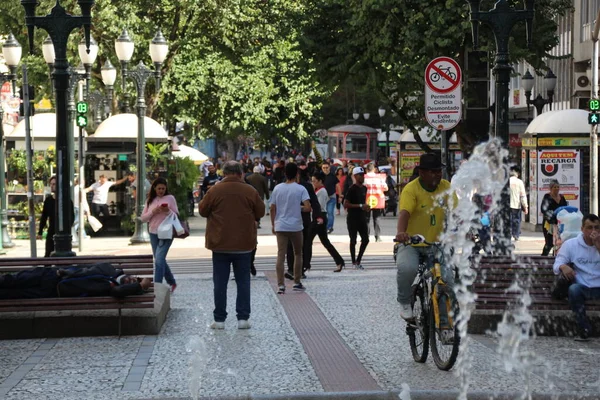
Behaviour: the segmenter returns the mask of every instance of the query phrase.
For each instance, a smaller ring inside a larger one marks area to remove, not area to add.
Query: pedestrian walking
[[[369,182],[365,183],[368,195],[373,194],[380,197],[383,197],[383,192],[387,191],[388,187],[386,182],[377,175],[376,169],[373,163],[369,163],[366,167],[366,173],[365,177],[369,178]],[[381,229],[379,219],[382,214],[384,209],[378,209],[372,208],[367,215],[367,226],[369,226],[371,217],[372,217],[376,242],[381,242],[380,233],[381,235]]]
[[[179,214],[177,203],[175,197],[169,194],[166,178],[158,177],[152,183],[141,218],[142,221],[148,224],[150,240],[154,259],[154,283],[162,283],[164,278],[167,284],[171,287],[171,291],[174,292],[177,286],[176,281],[166,260],[167,255],[173,241],[173,239],[159,239],[157,233],[158,228],[165,218],[172,213]]]
[[[519,240],[521,232],[521,213],[524,212],[527,216],[528,210],[527,197],[523,181],[519,177],[519,173],[518,168],[513,168],[511,171],[511,176],[509,180],[510,190],[510,200],[511,216],[510,220],[511,226],[511,234],[515,241]]]
[[[303,244],[302,245],[302,279],[306,278],[305,273],[311,269],[312,249],[312,242],[311,237],[314,224],[323,221],[321,209],[319,202],[315,193],[307,167],[305,163],[301,162],[299,166],[299,170],[297,182],[308,191],[311,211],[307,212],[301,212],[303,226],[302,233]],[[292,244],[288,241],[287,256],[288,271],[285,273],[285,277],[290,280],[294,280],[294,274],[293,267],[295,258]]]
[[[321,167],[322,172],[325,174],[325,188],[329,197],[326,209],[322,210],[327,213],[327,233],[332,233],[334,224],[336,201],[336,186],[339,182],[339,181],[335,174],[331,170],[331,166],[329,162],[324,162]]]
[[[322,244],[333,258],[336,264],[336,268],[333,272],[341,272],[345,265],[343,258],[340,255],[328,238],[328,232],[326,226],[328,216],[323,212],[325,211],[329,201],[328,193],[325,187],[326,176],[324,172],[316,172],[312,178],[312,182],[319,204],[322,215],[321,221],[314,221],[311,229],[310,244],[311,248],[315,237],[318,235]]]
[[[285,183],[276,186],[272,194],[270,208],[272,231],[276,236],[278,249],[276,266],[278,289],[278,294],[285,294],[284,269],[284,262],[287,250],[288,242],[291,241],[294,253],[294,290],[304,290],[305,288],[301,282],[302,270],[302,264],[303,226],[301,212],[311,212],[310,198],[307,190],[297,183],[298,167],[295,163],[290,163],[285,166]]]
[[[337,202],[336,205],[337,211],[337,215],[340,215],[341,209],[343,202],[343,195],[344,191],[343,190],[347,176],[343,168],[339,167],[336,171],[336,178],[338,179],[338,183],[336,185],[336,198]]]
[[[85,194],[81,198],[81,203],[80,198],[79,178],[75,178],[73,187],[74,191],[73,204],[74,202],[74,222],[72,228],[72,232],[73,242],[78,242],[79,238],[79,232],[80,226],[83,227],[83,238],[85,239],[90,238],[85,231],[85,220],[88,215],[89,217],[90,211],[89,206]],[[79,213],[80,207],[83,207],[84,222],[80,224]]]
[[[370,208],[366,201],[367,188],[363,185],[365,172],[362,167],[355,167],[352,171],[352,175],[356,183],[351,186],[346,193],[344,202],[344,206],[347,211],[347,226],[350,239],[350,250],[353,266],[357,269],[363,269],[361,261],[369,242],[369,238],[367,216]],[[355,255],[357,238],[358,233],[361,238],[361,244],[359,250],[358,256]]]
[[[541,210],[543,218],[543,234],[545,239],[545,243],[541,256],[548,256],[554,245],[553,228],[554,230],[557,223],[556,215],[555,217],[554,212],[557,208],[564,206],[568,206],[568,203],[564,196],[560,194],[560,183],[556,180],[552,180],[550,183],[550,192],[544,195],[541,205]]]
[[[126,176],[116,181],[108,181],[105,175],[99,175],[99,180],[84,190],[85,193],[93,191],[92,206],[92,215],[100,220],[105,226],[106,219],[109,215],[109,209],[107,203],[109,189],[114,185],[122,184],[128,178]]]
[[[207,219],[207,223],[205,239],[205,247],[212,251],[214,296],[214,305],[212,329],[224,329],[224,323],[227,317],[227,288],[232,266],[237,288],[236,313],[238,324],[238,329],[250,329],[251,297],[250,278],[252,257],[253,251],[256,247],[257,233],[257,221],[265,215],[265,206],[257,191],[243,180],[243,165],[235,161],[227,161],[223,167],[224,179],[210,189],[199,205],[199,214]]]
[[[56,176],[52,176],[49,181],[49,184],[51,192],[44,201],[40,221],[38,233],[38,239],[42,239],[43,232],[47,224],[48,228],[46,233],[45,246],[45,252],[44,257],[50,257],[55,248],[54,238],[56,226],[56,201],[55,197],[56,189]]]
[[[268,202],[270,195],[268,184],[268,181],[266,177],[262,175],[260,166],[253,166],[253,173],[247,176],[246,179],[247,182],[256,189],[259,196],[264,203],[265,198]],[[258,228],[260,228],[260,220],[258,220]]]

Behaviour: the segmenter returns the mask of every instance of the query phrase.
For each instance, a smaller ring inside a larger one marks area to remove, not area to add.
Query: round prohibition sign
[[[461,82],[461,71],[460,67],[456,61],[448,57],[438,57],[430,62],[427,66],[425,72],[425,78],[427,86],[434,92],[442,94],[451,92],[459,86]]]

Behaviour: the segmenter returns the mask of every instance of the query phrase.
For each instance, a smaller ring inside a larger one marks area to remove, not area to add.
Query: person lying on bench
[[[120,269],[114,268],[111,264],[105,263],[76,266],[59,268],[55,267],[39,267],[25,270],[12,274],[0,275],[0,299],[50,298],[63,297],[113,296],[119,298],[131,295],[142,294],[151,286],[151,280],[147,278],[142,279],[127,275]]]
[[[553,265],[553,270],[556,275],[562,274],[571,284],[568,288],[568,298],[571,308],[575,314],[579,330],[579,335],[575,340],[584,341],[588,340],[591,330],[591,325],[586,316],[585,305],[585,300],[600,299],[600,218],[593,214],[586,214],[582,220],[582,232],[575,238],[570,239],[563,243]]]

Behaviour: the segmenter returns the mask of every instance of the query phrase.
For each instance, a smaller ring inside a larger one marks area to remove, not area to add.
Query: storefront
[[[425,153],[416,140],[412,131],[406,131],[401,135],[400,142],[400,181],[401,185],[407,184],[413,173],[415,167],[418,166],[420,156]],[[451,175],[457,169],[463,157],[463,155],[457,142],[456,134],[454,133],[449,140],[448,159],[448,167]],[[435,151],[439,151],[441,147],[439,136],[436,131],[431,131],[431,128],[424,128],[419,131],[419,138]]]
[[[529,230],[541,231],[543,217],[540,209],[543,196],[548,193],[551,181],[555,180],[559,182],[562,193],[571,206],[579,208],[584,215],[589,211],[589,166],[590,126],[587,122],[588,112],[583,110],[575,109],[569,110],[551,111],[541,114],[530,123],[521,141],[522,146],[521,155],[521,176],[527,188],[529,208],[529,215],[523,216],[524,222],[523,227]]]

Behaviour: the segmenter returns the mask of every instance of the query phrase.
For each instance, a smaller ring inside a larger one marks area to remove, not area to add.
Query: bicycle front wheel
[[[429,320],[428,313],[425,301],[425,296],[421,287],[414,292],[411,302],[414,318],[414,322],[408,323],[407,332],[408,333],[410,346],[413,358],[416,362],[423,363],[427,360],[429,349]]]
[[[429,336],[432,355],[435,363],[438,368],[445,371],[450,370],[455,364],[458,354],[460,343],[460,336],[457,328],[456,319],[458,315],[458,305],[456,301],[452,300],[450,301],[453,313],[451,313],[452,321],[450,329],[443,330],[436,327],[435,318],[433,307],[430,313],[429,327],[430,329]]]

